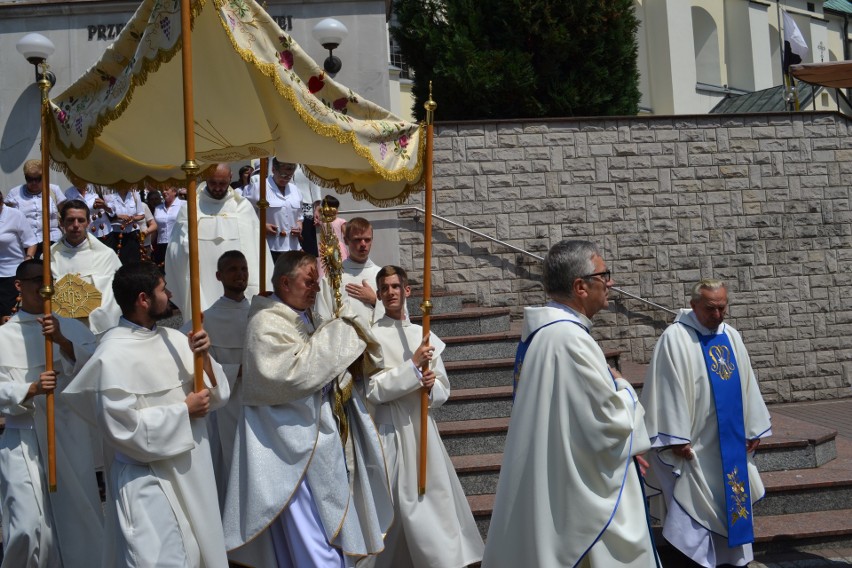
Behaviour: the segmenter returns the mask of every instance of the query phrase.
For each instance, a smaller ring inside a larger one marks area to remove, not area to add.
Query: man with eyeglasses
[[[43,242],[42,207],[43,173],[41,160],[33,159],[25,161],[23,168],[25,183],[8,190],[5,203],[21,211],[27,219],[38,240],[35,258],[41,258]],[[66,198],[58,185],[50,184],[49,188],[50,218],[50,244],[56,242],[61,236],[58,217],[59,206]]]
[[[543,286],[551,301],[544,307],[525,307],[523,329],[515,366],[515,398],[488,537],[482,565],[491,568],[526,566],[560,566],[652,568],[658,564],[646,516],[639,469],[648,466],[639,454],[650,447],[638,398],[629,383],[609,369],[604,353],[590,333],[594,314],[608,306],[608,290],[615,284],[598,248],[589,241],[562,241],[551,248],[544,261]]]
[[[646,412],[645,419],[653,450],[649,455],[653,468],[648,477],[648,485],[662,490],[662,499],[654,499],[664,519],[663,536],[685,556],[679,559],[681,566],[745,565],[753,559],[752,546],[754,531],[751,505],[763,496],[764,490],[753,456],[762,438],[770,435],[770,417],[761,395],[748,353],[738,332],[724,321],[728,305],[728,291],[723,281],[704,279],[692,289],[691,310],[681,309],[673,323],[661,336],[655,348],[641,396]]]

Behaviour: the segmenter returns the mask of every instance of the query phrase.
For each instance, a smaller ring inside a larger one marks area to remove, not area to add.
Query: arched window
[[[721,86],[721,68],[718,30],[715,21],[707,11],[699,7],[692,7],[692,19],[697,81],[709,85]]]

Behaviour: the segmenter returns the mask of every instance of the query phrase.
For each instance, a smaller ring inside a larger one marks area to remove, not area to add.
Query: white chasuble
[[[230,559],[242,564],[259,567],[275,565],[270,526],[278,524],[286,508],[309,486],[319,522],[303,530],[322,530],[319,537],[341,552],[347,565],[383,550],[383,537],[391,523],[393,511],[379,437],[357,387],[352,389],[352,397],[346,405],[351,452],[344,450],[331,402],[337,390],[329,390],[330,383],[361,358],[366,348],[378,349],[367,325],[351,312],[314,330],[308,319],[277,299],[255,296],[250,311],[243,362],[243,415],[239,424],[223,519]]]
[[[385,551],[378,556],[375,566],[391,568],[460,568],[481,560],[484,546],[465,495],[439,434],[437,425],[431,415],[427,419],[427,446],[426,495],[418,497],[418,475],[420,428],[420,399],[421,385],[418,371],[414,367],[411,357],[422,341],[422,328],[405,320],[394,320],[385,316],[374,325],[372,330],[381,346],[386,369],[370,378],[367,389],[367,399],[375,405],[374,417],[382,438],[394,502],[395,522],[385,540]],[[449,398],[450,386],[441,356],[445,344],[433,334],[429,343],[436,348],[431,366],[437,377],[430,394],[430,409],[439,407]]]
[[[18,311],[0,330],[0,409],[5,421],[5,429],[0,440],[0,496],[2,503],[3,568],[33,567],[100,566],[100,552],[103,545],[103,517],[95,475],[91,429],[70,408],[63,389],[73,375],[89,358],[95,347],[95,338],[89,330],[78,321],[58,317],[61,333],[73,343],[75,361],[70,361],[57,344],[53,345],[53,368],[59,372],[55,402],[57,486],[56,492],[48,492],[47,424],[45,396],[39,395],[24,401],[30,384],[45,370],[45,343],[41,325],[34,314]]]
[[[198,238],[201,311],[207,310],[221,295],[221,286],[215,277],[218,258],[228,250],[238,250],[244,253],[248,264],[249,272],[248,285],[244,295],[250,300],[259,291],[261,279],[270,282],[268,277],[260,274],[259,265],[260,254],[259,239],[260,225],[256,214],[250,202],[229,189],[227,195],[220,200],[212,199],[203,183],[198,189]],[[182,207],[172,231],[166,254],[165,275],[167,288],[173,293],[172,301],[181,311],[187,320],[190,310],[188,207]],[[273,265],[270,254],[267,249],[266,258],[267,273],[271,277]]]
[[[94,334],[100,334],[117,325],[121,312],[114,298],[112,287],[112,283],[115,272],[121,266],[121,262],[115,252],[91,234],[87,234],[85,241],[76,247],[71,247],[62,238],[51,247],[51,271],[55,281],[68,274],[76,274],[83,280],[94,285],[101,294],[101,305],[90,313],[88,317],[89,327]]]
[[[122,318],[118,326],[108,331],[100,340],[94,355],[68,388],[69,393],[94,393],[97,420],[104,437],[109,465],[107,479],[106,529],[104,566],[186,566],[212,568],[227,568],[227,561],[205,418],[190,418],[185,400],[193,388],[193,356],[187,336],[173,329],[158,327],[151,330],[133,324]],[[217,387],[211,387],[210,377],[203,377],[209,389],[211,411],[228,401],[229,385],[218,363],[212,361]]]
[[[538,330],[525,355],[513,409],[483,562],[486,568],[529,566],[546,567],[576,566],[650,568],[656,565],[638,473],[632,459],[650,446],[643,422],[643,411],[631,386],[624,379],[612,379],[604,353],[589,333],[590,320],[556,303],[547,307],[525,308],[522,341]]]
[[[652,512],[663,520],[663,534],[669,542],[700,564],[713,567],[718,563],[745,564],[753,557],[750,544],[729,548],[727,542],[727,527],[723,472],[714,397],[704,357],[697,336],[724,333],[728,336],[738,367],[742,396],[745,439],[741,442],[770,435],[770,416],[760,393],[756,377],[740,334],[732,327],[724,323],[716,330],[709,330],[699,323],[692,310],[679,310],[674,323],[662,334],[654,350],[640,399],[646,410],[645,421],[654,449],[648,455],[652,467],[648,475],[648,486],[662,492],[661,496],[652,499]],[[747,465],[752,504],[764,496],[764,488],[751,454]],[[668,447],[672,445],[690,443],[696,458],[685,460],[675,455]]]

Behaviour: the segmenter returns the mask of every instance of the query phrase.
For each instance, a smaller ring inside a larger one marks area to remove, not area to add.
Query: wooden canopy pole
[[[192,323],[192,332],[195,333],[201,330],[200,292],[198,238],[198,207],[196,186],[199,167],[195,160],[194,127],[194,104],[192,62],[191,21],[190,0],[181,0],[182,79],[183,93],[185,148],[185,161],[181,168],[186,174],[188,210],[190,296]],[[203,377],[203,355],[197,352],[194,356],[194,391],[199,392],[205,388]]]
[[[47,129],[50,110],[49,103],[49,91],[51,87],[47,62],[43,60],[39,65],[40,70],[39,87],[41,91],[41,135],[42,193],[42,248],[43,270],[42,286],[40,293],[43,299],[43,311],[44,315],[52,314],[52,297],[54,293],[50,262],[50,232],[51,194],[49,179],[49,155]],[[57,488],[56,456],[55,415],[55,400],[53,390],[45,394],[47,427],[48,467],[48,483],[50,492],[55,492]],[[53,371],[53,346],[52,339],[45,337],[45,371]]]
[[[424,104],[426,111],[426,149],[424,166],[425,170],[425,202],[423,292],[423,300],[421,307],[423,317],[422,322],[423,338],[428,339],[430,335],[431,292],[432,220],[432,200],[433,126],[434,114],[437,104],[432,98],[432,85],[430,80],[429,89],[429,98]],[[419,461],[418,478],[418,494],[424,496],[426,489],[427,442],[429,403],[429,388],[421,388]],[[422,371],[427,371],[430,367],[428,362],[423,365]]]
[[[267,245],[266,232],[267,208],[269,207],[269,203],[266,198],[267,192],[268,164],[268,158],[260,158],[258,209],[260,223],[259,246],[259,281],[260,279],[259,292],[262,294],[266,292],[267,281],[266,274],[267,270],[266,263],[266,249]]]

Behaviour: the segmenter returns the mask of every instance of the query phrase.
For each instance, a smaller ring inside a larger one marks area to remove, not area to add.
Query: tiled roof
[[[771,88],[742,95],[729,95],[715,106],[709,113],[713,114],[760,113],[787,110],[784,98],[784,86],[780,85]],[[818,86],[814,87],[809,84],[797,81],[797,88],[800,108],[804,109],[813,100],[814,94],[823,88]]]
[[[848,0],[825,0],[823,6],[824,10],[831,10],[844,13],[852,14],[852,1]]]

